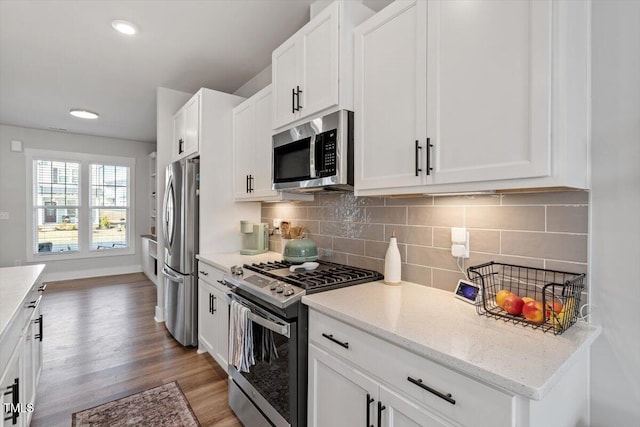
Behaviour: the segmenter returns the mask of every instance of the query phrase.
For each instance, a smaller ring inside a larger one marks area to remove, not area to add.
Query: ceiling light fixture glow
[[[82,109],[71,109],[70,112],[71,115],[79,118],[86,119],[97,119],[99,115],[97,113]]]
[[[120,20],[113,20],[112,23],[112,27],[119,32],[126,35],[134,35],[139,31],[136,25],[128,21]]]

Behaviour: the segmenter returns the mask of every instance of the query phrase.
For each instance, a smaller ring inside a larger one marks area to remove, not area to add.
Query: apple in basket
[[[529,321],[533,323],[542,323],[544,320],[544,312],[543,307],[541,302],[533,300],[530,300],[523,305],[522,312],[523,316]]]
[[[505,297],[502,308],[508,313],[514,315],[521,315],[524,303],[524,302],[521,298],[514,294]]]

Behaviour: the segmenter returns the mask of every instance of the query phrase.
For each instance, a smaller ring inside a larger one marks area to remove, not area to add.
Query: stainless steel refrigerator
[[[182,159],[166,166],[165,195],[163,205],[164,265],[162,270],[164,293],[165,325],[176,340],[184,346],[197,346],[197,267],[196,256],[198,252],[199,216],[198,194],[199,190],[199,159]]]

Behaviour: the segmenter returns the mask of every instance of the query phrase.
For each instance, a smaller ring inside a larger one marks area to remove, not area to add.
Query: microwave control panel
[[[316,176],[321,177],[332,176],[336,174],[337,153],[336,149],[337,145],[337,129],[333,129],[316,135],[315,148]]]

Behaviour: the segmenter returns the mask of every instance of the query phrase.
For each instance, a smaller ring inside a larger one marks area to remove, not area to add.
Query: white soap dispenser
[[[394,231],[390,239],[388,248],[385,255],[384,272],[384,283],[388,285],[399,285],[401,281],[401,259],[396,236]]]

